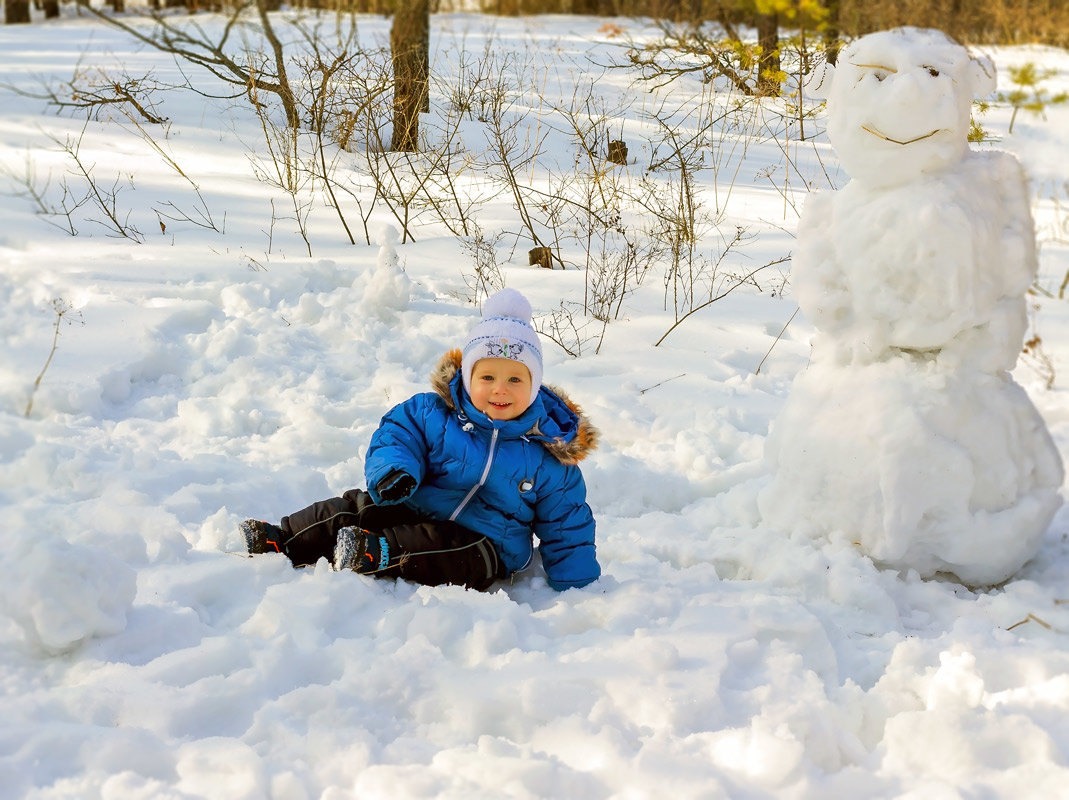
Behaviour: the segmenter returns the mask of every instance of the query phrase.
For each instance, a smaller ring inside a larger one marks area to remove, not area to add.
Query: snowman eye
[[[867,74],[871,74],[875,77],[878,82],[882,82],[888,75],[896,73],[895,69],[886,65],[876,64],[870,64],[852,63],[859,69],[867,71]],[[865,78],[866,74],[862,73],[861,79]]]
[[[930,66],[926,66],[925,68],[931,77],[938,77],[940,74],[939,70],[935,68]]]

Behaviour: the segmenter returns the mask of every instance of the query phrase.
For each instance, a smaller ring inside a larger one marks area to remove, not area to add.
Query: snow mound
[[[10,572],[0,593],[0,611],[15,621],[23,630],[28,640],[48,653],[67,652],[92,637],[114,635],[123,631],[136,594],[136,573],[131,567],[100,549],[67,543],[59,538],[46,541],[37,541],[26,547],[17,559],[17,568]]]
[[[1044,424],[1022,388],[1006,377],[969,372],[952,374],[904,358],[847,369],[816,363],[795,382],[789,402],[767,442],[770,465],[777,473],[773,486],[760,497],[764,521],[788,531],[804,524],[846,544],[855,544],[879,563],[913,569],[926,576],[948,571],[970,585],[991,585],[1009,578],[1035,553],[1061,501],[1058,491],[1062,480],[1061,463]]]
[[[361,275],[357,280],[357,284],[362,284],[363,292],[360,308],[362,314],[387,322],[395,321],[398,313],[408,309],[411,301],[411,282],[401,267],[397,248],[398,232],[392,225],[383,224],[378,234],[379,250],[374,271],[367,277]]]

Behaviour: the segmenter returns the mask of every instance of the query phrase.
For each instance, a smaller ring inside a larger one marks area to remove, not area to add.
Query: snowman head
[[[830,83],[828,98],[828,136],[848,174],[857,181],[878,186],[887,186],[908,182],[923,173],[935,172],[957,163],[967,152],[971,103],[974,95],[986,95],[995,89],[995,69],[990,59],[975,59],[961,46],[940,31],[907,27],[870,34],[855,40],[840,53]]]

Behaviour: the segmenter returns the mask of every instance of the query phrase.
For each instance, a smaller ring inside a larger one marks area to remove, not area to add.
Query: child
[[[379,577],[398,577],[426,585],[457,584],[481,590],[527,566],[533,555],[532,533],[536,535],[549,584],[558,591],[589,584],[601,575],[594,544],[595,525],[578,463],[596,446],[598,432],[560,391],[542,386],[542,355],[527,299],[517,291],[506,288],[489,299],[463,350],[448,351],[430,377],[434,391],[416,395],[387,412],[373,436],[364,462],[368,491],[352,490],[283,518],[278,526],[250,519],[241,525],[249,553],[282,552],[297,566],[313,564],[321,557],[332,559],[335,570],[349,569]]]

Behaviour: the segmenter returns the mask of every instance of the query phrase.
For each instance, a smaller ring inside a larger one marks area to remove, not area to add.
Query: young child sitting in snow
[[[481,590],[527,565],[533,556],[532,532],[536,536],[548,582],[556,590],[585,586],[601,575],[595,552],[595,526],[578,463],[596,446],[598,432],[560,391],[542,386],[542,355],[527,299],[516,290],[505,289],[485,301],[482,320],[476,325],[462,351],[448,351],[431,376],[433,392],[417,394],[389,411],[372,437],[364,465],[368,491],[355,489],[282,518],[278,526],[252,519],[241,524],[249,553],[282,552],[297,566],[310,565],[326,556],[337,569],[431,585],[451,583]]]

